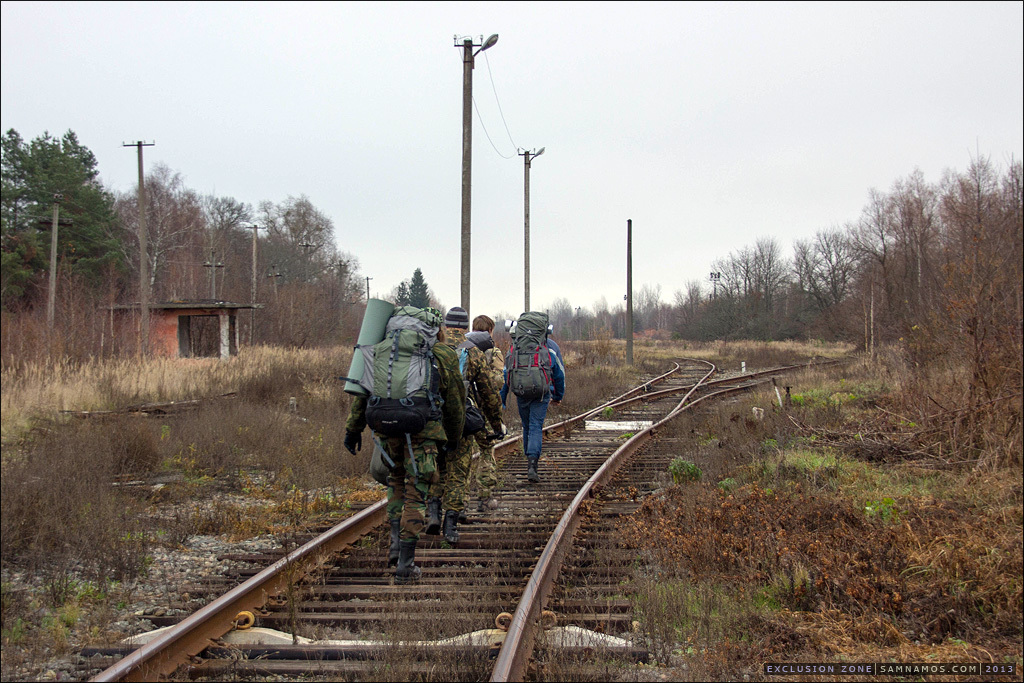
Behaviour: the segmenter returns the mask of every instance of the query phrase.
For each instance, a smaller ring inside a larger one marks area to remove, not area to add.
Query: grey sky
[[[926,3],[213,3],[2,3],[2,130],[15,129],[26,139],[72,129],[97,156],[103,181],[114,190],[129,191],[136,181],[136,154],[120,144],[140,139],[157,142],[145,151],[147,168],[160,161],[183,175],[191,188],[254,203],[304,194],[334,221],[338,247],[356,256],[375,293],[384,294],[418,267],[446,306],[459,303],[462,67],[453,36],[500,34],[499,43],[478,57],[473,90],[482,120],[474,115],[472,313],[520,313],[523,302],[523,161],[515,149],[547,148],[531,170],[531,302],[541,309],[560,296],[588,309],[603,296],[614,307],[625,294],[625,220],[634,224],[634,287],[660,285],[665,300],[692,279],[705,279],[714,260],[771,235],[789,252],[794,240],[857,219],[872,186],[883,191],[918,167],[931,182],[947,169],[964,170],[978,152],[1000,166],[1022,157],[1024,3]]]

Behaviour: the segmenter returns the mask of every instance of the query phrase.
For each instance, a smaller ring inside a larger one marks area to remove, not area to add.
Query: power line
[[[495,85],[489,62],[488,56],[484,52],[485,62],[487,65],[490,81],[492,85],[492,88],[498,108],[500,114],[509,139],[512,143],[514,148],[518,149],[518,145],[514,141],[509,130],[507,123],[503,114],[503,111],[497,94]]]
[[[501,153],[495,145],[490,137],[485,125],[474,97],[473,100],[473,105],[482,129],[483,129],[484,133],[495,152],[503,159],[512,159],[516,154],[512,154],[507,156]]]

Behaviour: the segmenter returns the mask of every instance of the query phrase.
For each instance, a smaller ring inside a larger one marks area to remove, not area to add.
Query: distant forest
[[[964,172],[947,171],[937,183],[927,182],[919,170],[895,181],[887,192],[870,190],[860,218],[853,223],[822,227],[811,240],[797,240],[789,249],[769,235],[710,264],[708,275],[669,295],[657,284],[634,291],[634,335],[643,338],[706,341],[721,339],[849,341],[866,350],[899,341],[911,356],[952,354],[962,359],[991,360],[1009,350],[1021,356],[1024,169],[1018,160],[999,168],[987,158],[976,158]],[[135,352],[135,328],[98,311],[139,300],[138,192],[112,192],[99,183],[95,157],[70,130],[59,139],[46,133],[28,143],[11,129],[2,137],[2,358],[4,367],[44,356],[82,358]],[[148,272],[153,301],[211,299],[247,304],[252,298],[254,241],[256,257],[256,300],[265,306],[255,317],[254,342],[304,347],[354,343],[367,291],[356,256],[337,250],[333,221],[303,196],[252,206],[228,197],[201,194],[187,187],[180,173],[157,163],[145,175]],[[624,303],[597,302],[593,310],[573,307],[563,298],[547,306],[559,339],[622,339],[627,333]],[[47,334],[51,233],[55,206],[59,215],[56,266],[55,334]],[[438,305],[419,268],[412,279],[395,285],[391,297],[406,300],[411,286]],[[249,340],[249,316],[240,316],[241,339]]]

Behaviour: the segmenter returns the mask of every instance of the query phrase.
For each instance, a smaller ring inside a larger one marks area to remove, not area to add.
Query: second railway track
[[[227,675],[322,675],[333,679],[520,680],[527,676],[539,633],[546,633],[545,642],[570,656],[602,649],[610,655],[644,659],[645,652],[632,644],[633,618],[628,602],[616,594],[629,562],[602,542],[617,517],[632,511],[653,482],[652,467],[666,468],[659,460],[627,464],[613,481],[619,462],[628,463],[630,453],[646,447],[658,424],[706,397],[743,390],[765,381],[763,373],[709,382],[713,366],[702,361],[683,361],[669,372],[597,408],[546,428],[540,484],[529,484],[517,436],[498,445],[496,455],[505,461],[496,492],[499,508],[476,513],[475,497],[468,502],[469,520],[454,547],[438,536],[421,536],[416,559],[424,572],[418,584],[396,585],[388,566],[383,503],[376,503],[284,557],[279,554],[245,557],[254,567],[234,578],[243,582],[193,614],[131,651],[96,650],[92,653],[108,657],[125,654],[93,680],[152,680],[186,664],[191,678],[222,678]],[[221,639],[247,611],[256,625],[313,640],[228,643]],[[616,418],[610,424],[585,424],[610,413]],[[576,529],[587,518],[571,552]]]

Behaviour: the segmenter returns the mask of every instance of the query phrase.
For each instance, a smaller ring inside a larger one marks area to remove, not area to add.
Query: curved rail
[[[631,437],[606,460],[580,490],[564,513],[543,551],[522,595],[492,671],[491,681],[523,681],[531,658],[541,615],[565,556],[572,544],[574,534],[581,522],[581,511],[584,502],[598,494],[625,461],[653,436],[660,427],[704,400],[740,392],[769,381],[761,378],[808,366],[795,365],[709,382],[708,378],[715,372],[714,366],[701,360],[711,366],[711,370],[700,380],[692,386],[676,407],[660,420]],[[692,401],[687,401],[698,388],[733,383],[738,381],[744,384],[724,388],[704,395]],[[657,392],[638,400],[643,400],[678,393],[679,389]],[[611,405],[626,405],[636,399],[628,399]]]
[[[711,367],[708,373],[691,387],[680,403],[663,419],[632,436],[608,458],[581,488],[563,515],[544,549],[521,597],[492,672],[491,681],[523,680],[532,654],[534,641],[544,603],[550,594],[554,581],[580,521],[581,506],[608,482],[622,461],[637,450],[651,435],[656,428],[679,413],[687,398],[715,372],[715,365],[700,360]]]

